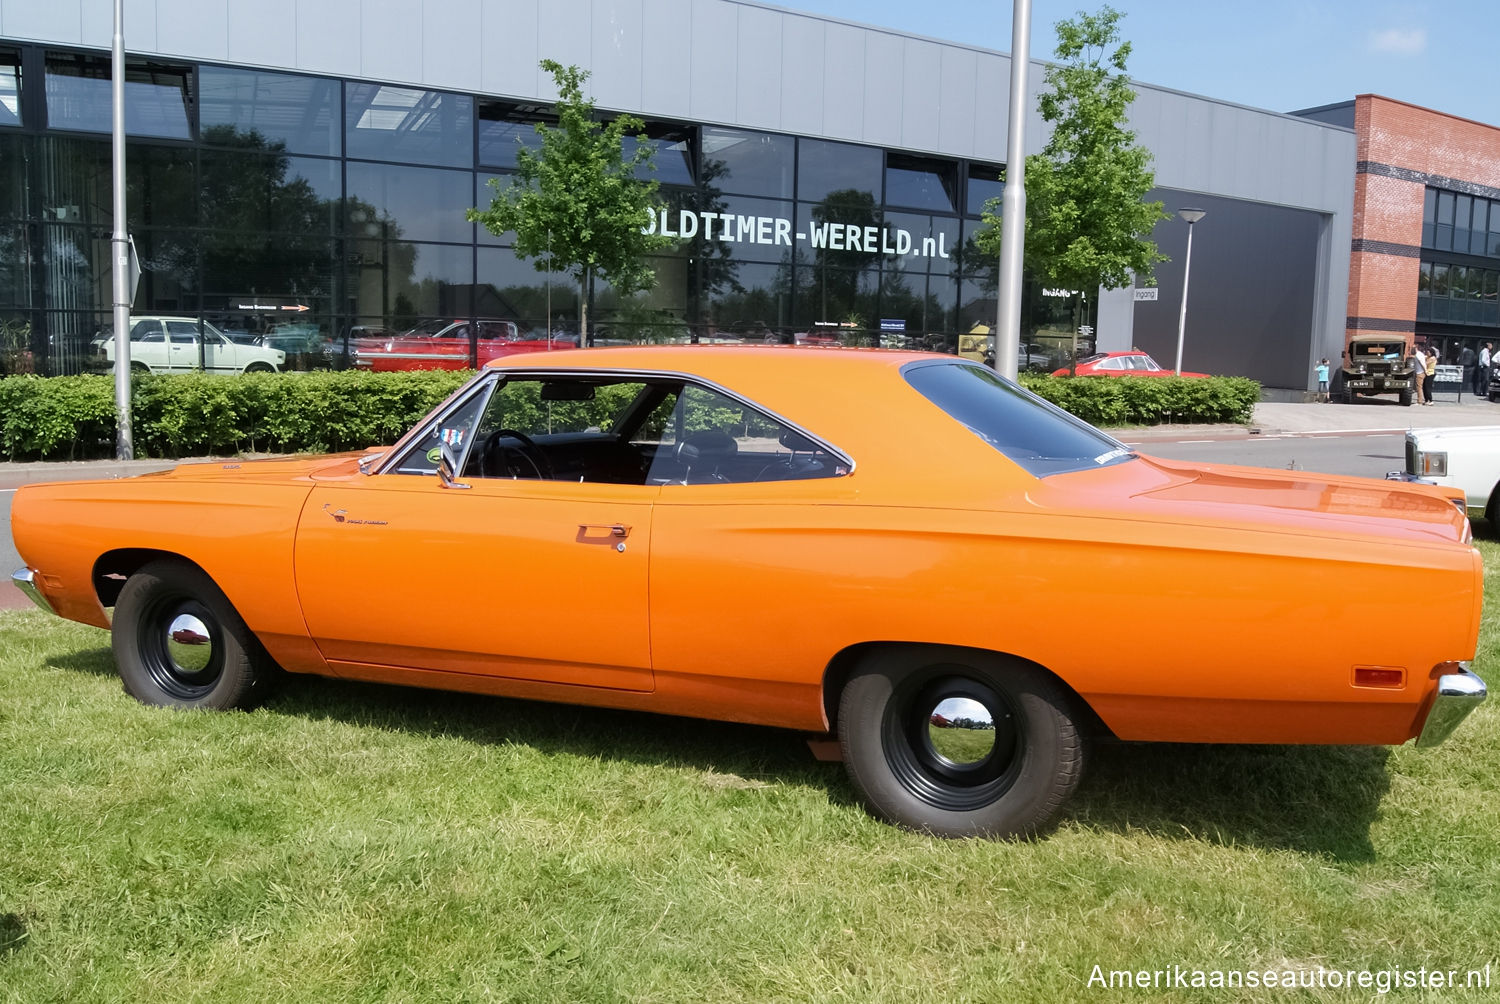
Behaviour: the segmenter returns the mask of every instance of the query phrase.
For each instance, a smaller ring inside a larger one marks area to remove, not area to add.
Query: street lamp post
[[[1179,326],[1174,374],[1181,376],[1182,362],[1191,260],[1192,236],[1192,226],[1206,215],[1206,211],[1194,208],[1183,208],[1178,211],[1178,215],[1188,223],[1188,233],[1184,267],[1184,276],[1179,318]]]

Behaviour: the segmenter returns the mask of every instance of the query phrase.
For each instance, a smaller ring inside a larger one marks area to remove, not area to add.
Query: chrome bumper
[[[27,566],[12,573],[12,583],[40,608],[49,613],[56,614],[50,603],[35,584],[36,573]]]
[[[1459,663],[1461,672],[1442,676],[1438,679],[1438,690],[1416,743],[1417,747],[1433,747],[1443,742],[1471,712],[1485,700],[1488,691],[1483,680],[1468,670],[1467,664]]]

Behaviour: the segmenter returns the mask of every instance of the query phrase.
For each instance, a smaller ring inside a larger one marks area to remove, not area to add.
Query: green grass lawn
[[[1057,832],[1033,844],[939,841],[886,827],[861,812],[839,766],[814,762],[797,734],[765,729],[300,678],[255,713],[193,714],[146,709],[121,692],[104,632],[21,611],[0,615],[0,1001],[849,1001],[1373,1000],[1376,990],[1104,990],[1087,986],[1095,964],[1105,970],[1492,967],[1490,990],[1392,993],[1390,999],[1500,999],[1500,710],[1483,707],[1440,749],[1103,746]],[[1500,678],[1500,639],[1492,616],[1482,639],[1478,672]],[[1490,611],[1496,609],[1500,545],[1485,542]]]

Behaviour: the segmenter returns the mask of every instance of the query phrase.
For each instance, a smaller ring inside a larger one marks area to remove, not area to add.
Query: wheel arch
[[[1063,678],[1049,668],[1032,660],[999,650],[928,642],[881,640],[853,644],[836,653],[826,666],[822,682],[823,711],[830,733],[837,734],[840,697],[846,684],[861,665],[878,654],[884,654],[899,650],[954,661],[970,658],[976,662],[1002,660],[1023,665],[1050,677],[1065,691],[1074,708],[1080,730],[1097,739],[1114,739],[1113,733],[1083,697]]]
[[[93,567],[91,579],[96,594],[102,607],[106,608],[114,606],[126,579],[150,562],[163,559],[171,559],[192,567],[213,579],[201,565],[179,553],[161,549],[139,548],[117,548],[106,552],[97,558]]]

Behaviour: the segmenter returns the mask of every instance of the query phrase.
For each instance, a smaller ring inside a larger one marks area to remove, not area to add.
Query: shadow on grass
[[[1110,743],[1097,746],[1081,788],[1064,810],[1063,819],[1098,828],[1304,852],[1347,862],[1373,858],[1369,830],[1389,785],[1384,747],[1232,746]],[[543,752],[702,770],[825,789],[834,805],[856,805],[858,798],[838,765],[814,761],[801,733],[775,728],[295,675],[291,675],[266,705],[269,713],[435,736],[451,736],[482,744],[518,743]],[[104,647],[64,653],[47,659],[52,667],[96,675],[114,675],[113,654]]]
[[[116,676],[117,672],[112,651],[107,647],[87,649],[51,655],[45,660],[45,665],[53,668],[104,676]]]
[[[1064,816],[1087,826],[1143,831],[1157,835],[1298,851],[1348,862],[1367,861],[1375,856],[1369,833],[1390,784],[1386,764],[1390,754],[1386,747],[1157,744],[1109,744],[1096,747],[1093,764]]]

